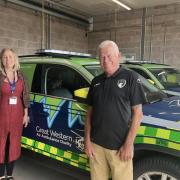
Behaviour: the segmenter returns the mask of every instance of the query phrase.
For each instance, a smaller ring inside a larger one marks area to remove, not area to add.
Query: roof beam
[[[8,2],[21,6],[35,10],[41,12],[43,12],[52,16],[63,19],[68,20],[75,23],[82,25],[86,27],[89,27],[89,20],[70,14],[67,13],[62,11],[56,10],[50,7],[46,7],[42,8],[41,4],[33,2],[34,1],[28,0],[28,2],[24,0],[7,0]]]

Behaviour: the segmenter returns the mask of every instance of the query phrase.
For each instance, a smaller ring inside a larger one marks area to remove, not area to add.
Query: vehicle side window
[[[41,78],[42,76],[42,65],[38,64],[36,67],[34,74],[34,77],[33,78],[31,91],[35,93],[43,93],[42,90],[42,82],[41,84],[42,80]]]
[[[45,91],[47,95],[51,95],[61,97],[68,98],[72,99],[74,95],[74,91],[81,88],[88,87],[89,85],[89,83],[77,72],[73,69],[65,66],[50,66],[46,68],[45,72],[46,76],[45,81]]]
[[[143,77],[147,79],[152,79],[147,75],[148,74],[143,71],[143,70],[135,68],[129,68],[135,71],[139,74],[143,76]]]

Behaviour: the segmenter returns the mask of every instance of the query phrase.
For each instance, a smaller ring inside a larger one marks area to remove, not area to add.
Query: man
[[[143,89],[136,73],[119,66],[121,55],[118,46],[112,41],[106,40],[99,45],[99,57],[101,66],[104,71],[104,73],[94,78],[93,80],[88,94],[87,101],[90,106],[87,115],[85,127],[85,151],[90,159],[91,179],[94,180],[108,180],[109,176],[109,172],[111,172],[112,180],[133,180],[133,174],[132,160],[133,156],[133,143],[143,115],[142,112],[142,105],[145,101]]]

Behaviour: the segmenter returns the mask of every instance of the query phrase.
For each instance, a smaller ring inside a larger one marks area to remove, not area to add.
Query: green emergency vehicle
[[[26,56],[20,57],[21,68],[28,78],[31,92],[30,95],[31,99],[29,111],[30,121],[29,126],[23,130],[22,147],[69,165],[71,165],[89,172],[89,166],[88,159],[84,152],[84,125],[86,113],[88,107],[85,100],[91,81],[94,77],[102,72],[99,61],[87,54],[56,50],[41,50],[35,55]],[[135,151],[134,156],[134,180],[180,180],[180,97],[174,96],[169,98],[161,91],[148,82],[147,80],[140,76],[144,89],[148,104],[143,105],[143,110],[144,116],[135,141],[134,147]]]
[[[135,71],[151,82],[153,85],[159,88],[165,92],[167,94],[171,96],[172,95],[180,96],[180,70],[176,68],[166,64],[161,64],[155,63],[148,61],[125,61],[123,64],[123,66],[127,67]]]

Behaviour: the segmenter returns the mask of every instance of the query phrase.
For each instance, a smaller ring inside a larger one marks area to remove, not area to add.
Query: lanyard
[[[10,86],[11,90],[12,95],[13,94],[16,88],[15,75],[15,71],[14,74],[14,78],[13,82],[10,81],[7,75],[6,71],[5,70],[6,77]]]

